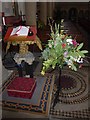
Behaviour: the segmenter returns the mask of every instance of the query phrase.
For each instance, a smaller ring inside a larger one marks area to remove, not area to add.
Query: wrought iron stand
[[[33,64],[31,65],[27,64],[29,63],[24,62],[24,66],[21,65],[23,64],[17,65],[17,69],[19,74],[19,77],[23,77],[23,66],[25,69],[26,75],[30,75],[30,78],[33,78]]]
[[[59,94],[61,91],[61,68],[60,67],[56,68],[58,69],[59,74],[57,86],[57,90],[54,96],[54,101],[52,107],[53,108],[54,108],[56,104],[60,101],[59,98]]]

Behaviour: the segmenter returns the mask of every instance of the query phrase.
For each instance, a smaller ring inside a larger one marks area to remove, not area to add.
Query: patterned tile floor
[[[62,75],[63,76],[61,82],[62,87],[64,86],[64,88],[67,84],[68,87],[67,81],[68,83],[70,82],[68,81],[67,80],[69,76],[70,79],[68,80],[73,81],[72,87],[69,87],[69,90],[66,86],[66,88],[67,89],[63,88],[59,95],[59,100],[60,100],[56,105],[54,109],[51,108],[50,114],[53,116],[62,117],[71,117],[72,119],[72,117],[76,118],[74,117],[81,118],[79,117],[83,118],[87,118],[89,117],[89,113],[88,109],[89,101],[90,99],[88,95],[89,91],[89,86],[88,81],[90,76],[89,75],[89,68],[84,66],[82,69],[77,72],[71,71],[67,69],[67,68],[63,70]],[[64,81],[64,83],[66,79],[66,84],[65,86],[62,81]],[[56,91],[56,87],[54,87],[54,92],[55,90]],[[54,94],[56,92],[53,93]],[[53,96],[54,98],[54,95]]]

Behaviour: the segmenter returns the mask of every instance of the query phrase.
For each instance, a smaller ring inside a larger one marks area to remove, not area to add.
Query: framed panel
[[[7,16],[15,16],[15,7],[14,2],[2,2],[2,12],[4,12],[4,15]]]

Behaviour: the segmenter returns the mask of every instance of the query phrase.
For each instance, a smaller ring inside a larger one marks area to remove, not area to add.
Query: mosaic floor
[[[60,118],[64,117],[64,118],[68,117],[73,118],[71,117],[76,118],[87,118],[89,117],[89,113],[90,111],[88,109],[88,104],[89,98],[88,94],[89,90],[88,91],[89,86],[88,82],[89,78],[89,67],[85,67],[87,66],[84,67],[76,72],[72,71],[73,70],[68,70],[68,68],[66,68],[62,71],[61,84],[61,88],[62,88],[59,94],[59,101],[54,108],[53,110],[51,106],[51,109],[50,114],[55,117],[58,118],[58,117]],[[55,90],[56,92],[57,88],[56,85],[55,85],[53,93],[53,97],[52,98],[54,98]],[[53,103],[53,99],[52,99],[52,103]]]

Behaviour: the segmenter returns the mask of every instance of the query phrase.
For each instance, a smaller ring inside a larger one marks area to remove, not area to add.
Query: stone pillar
[[[55,8],[55,2],[52,2],[52,12],[53,10],[52,16],[54,16]]]
[[[14,8],[13,8],[15,12],[15,16],[18,16],[19,14],[18,7],[18,3],[16,2],[14,2]]]
[[[25,15],[25,2],[18,2],[18,6],[19,14],[20,16],[22,11],[22,15]]]
[[[54,11],[55,6],[55,2],[52,2],[52,5]]]
[[[36,27],[36,2],[25,2],[25,6],[26,20],[26,24],[29,25],[35,25]]]
[[[47,2],[40,2],[40,19],[43,23],[44,22],[45,25],[47,25]]]
[[[47,16],[50,17],[54,17],[52,16],[53,14],[53,3],[52,2],[48,2],[47,7],[48,12],[47,10]]]

